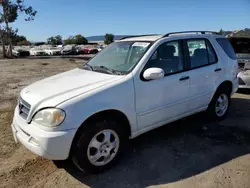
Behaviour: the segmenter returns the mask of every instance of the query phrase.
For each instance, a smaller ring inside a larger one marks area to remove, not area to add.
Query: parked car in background
[[[14,57],[26,57],[30,55],[29,48],[30,47],[25,47],[17,46],[12,49],[12,53]]]
[[[105,48],[102,46],[96,46],[96,48],[98,51],[99,52],[103,50]]]
[[[85,46],[80,45],[78,46],[76,46],[76,53],[79,54],[85,54],[84,47]]]
[[[97,48],[91,47],[86,47],[82,50],[84,50],[84,53],[89,54],[97,54],[99,52]]]
[[[46,55],[46,53],[44,49],[43,48],[35,47],[36,48],[31,48],[30,51],[29,50],[31,56],[41,56]]]
[[[51,47],[47,48],[44,50],[47,55],[52,55],[50,56],[55,55],[61,55],[61,48],[54,47]]]
[[[20,54],[17,50],[13,49],[12,52],[13,56],[16,57],[20,57]]]
[[[76,47],[75,45],[66,45],[66,47],[65,45],[61,51],[61,55],[76,55],[77,54]]]
[[[250,89],[250,38],[244,37],[231,37],[229,39],[233,47],[235,52],[236,52],[236,56],[238,61],[239,70],[238,77],[239,84],[239,88],[246,88]]]
[[[146,132],[184,117],[206,110],[210,119],[221,120],[226,117],[230,104],[231,96],[238,90],[238,81],[237,77],[238,67],[234,51],[228,39],[214,32],[201,31],[195,32],[170,33],[163,35],[155,35],[131,37],[124,38],[109,45],[82,67],[50,77],[30,85],[21,91],[18,103],[15,109],[12,127],[14,138],[34,153],[48,159],[57,160],[64,160],[70,157],[79,169],[86,172],[98,172],[115,164],[128,140],[136,137]],[[195,51],[190,55],[190,47]]]

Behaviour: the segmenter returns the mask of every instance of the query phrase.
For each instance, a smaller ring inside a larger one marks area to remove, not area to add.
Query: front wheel
[[[226,116],[228,112],[230,104],[231,99],[230,96],[230,92],[225,88],[220,88],[215,94],[210,104],[209,105],[208,110],[207,110],[209,114],[209,118],[211,119],[218,120],[223,120]]]
[[[77,136],[73,143],[72,158],[75,165],[81,170],[87,173],[97,173],[104,169],[112,166],[118,159],[123,148],[125,138],[123,133],[115,121],[110,120],[108,121],[99,121],[91,123],[92,125],[87,126],[87,128],[83,129]]]

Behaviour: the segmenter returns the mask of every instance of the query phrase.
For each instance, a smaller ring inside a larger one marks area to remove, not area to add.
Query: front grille
[[[18,107],[20,116],[26,120],[27,118],[31,107],[30,104],[29,104],[24,100],[20,97],[18,103]]]

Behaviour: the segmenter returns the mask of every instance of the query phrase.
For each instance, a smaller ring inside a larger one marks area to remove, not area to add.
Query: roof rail
[[[146,36],[150,36],[159,35],[157,34],[147,34],[143,35],[136,35],[126,36],[119,39],[120,40],[126,39],[129,38],[142,37]]]
[[[190,33],[194,33],[199,34],[197,33],[204,34],[210,34],[221,35],[217,32],[213,31],[184,31],[180,32],[174,32],[168,33],[163,36],[164,37],[162,38],[167,37],[171,35],[180,34]]]

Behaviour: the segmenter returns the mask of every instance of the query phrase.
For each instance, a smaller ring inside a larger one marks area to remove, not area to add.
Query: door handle
[[[222,70],[221,68],[218,68],[214,70],[214,72],[218,72]]]
[[[179,80],[181,81],[190,79],[189,78],[189,76],[185,76],[183,78],[182,76]]]

